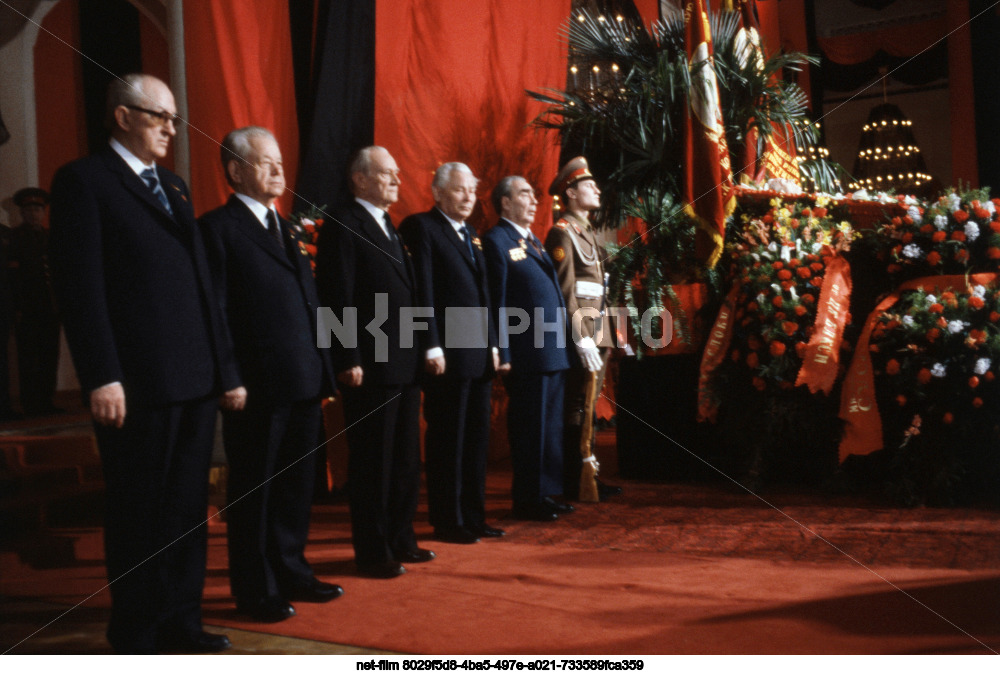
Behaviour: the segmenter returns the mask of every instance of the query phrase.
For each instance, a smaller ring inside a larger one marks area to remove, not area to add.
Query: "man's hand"
[[[511,369],[511,362],[500,364],[497,368],[497,372],[501,374],[507,374]]]
[[[341,372],[337,374],[337,381],[349,387],[355,388],[361,386],[363,378],[363,370],[361,366],[355,366],[347,370]]]
[[[91,392],[89,397],[91,413],[95,421],[101,425],[121,428],[124,424],[126,413],[125,396],[123,386],[119,383],[114,383],[100,387]]]
[[[442,375],[445,371],[445,360],[443,356],[438,356],[433,358],[429,358],[425,360],[425,370],[432,375]]]
[[[224,393],[220,398],[220,405],[223,410],[230,411],[239,411],[245,408],[247,395],[247,391],[245,387],[241,386]]]

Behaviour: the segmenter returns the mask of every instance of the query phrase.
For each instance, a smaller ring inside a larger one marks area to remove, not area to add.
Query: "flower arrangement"
[[[905,503],[947,503],[978,498],[988,491],[978,483],[994,481],[991,490],[996,489],[1000,456],[1000,383],[996,374],[1000,368],[1000,288],[975,283],[975,279],[963,289],[928,292],[921,288],[907,293],[888,311],[882,312],[871,334],[871,349],[887,447],[894,449],[891,483],[896,496]]]
[[[780,199],[772,199],[770,210],[759,218],[742,215],[743,228],[729,247],[732,280],[739,286],[734,332],[728,356],[732,362],[745,365],[752,374],[752,384],[758,390],[788,390],[795,386],[810,339],[814,334],[820,295],[828,265],[834,257],[849,249],[854,234],[850,223],[830,218],[827,199],[820,197],[811,205],[798,201],[786,204]]]
[[[918,276],[964,273],[969,267],[985,271],[1000,269],[1000,199],[990,200],[986,189],[960,193],[952,192],[930,202],[924,202],[909,198],[906,215],[894,217],[879,229],[879,238],[884,244],[883,258],[886,262],[888,271],[897,282]]]
[[[907,504],[942,504],[981,498],[1000,491],[1000,392],[995,381],[1000,358],[1000,204],[985,190],[953,191],[931,201],[910,200],[906,214],[893,217],[878,228],[869,243],[897,288],[870,314],[847,378],[841,414],[849,427],[840,455],[867,455],[882,446],[888,459],[885,481],[898,500]],[[863,391],[874,391],[874,400]],[[865,399],[875,403],[870,409]]]
[[[855,236],[851,223],[834,216],[842,212],[829,198],[802,195],[791,200],[776,197],[765,204],[756,202],[739,214],[727,237],[731,289],[713,329],[702,364],[701,418],[712,419],[718,413],[720,444],[729,448],[729,467],[755,487],[766,478],[799,482],[826,478],[833,474],[840,428],[832,392],[841,371],[841,351],[848,348],[842,334],[850,319],[850,268],[844,256]]]
[[[312,270],[315,274],[316,245],[320,229],[324,222],[326,205],[318,206],[312,203],[305,212],[298,212],[291,215],[289,219],[291,226],[291,233],[298,242],[301,250],[308,256]]]

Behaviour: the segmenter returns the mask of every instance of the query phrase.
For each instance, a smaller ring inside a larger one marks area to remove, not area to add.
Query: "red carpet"
[[[854,653],[987,653],[1000,647],[1000,513],[963,510],[904,510],[873,507],[872,503],[814,495],[770,494],[769,501],[873,570],[866,570],[755,498],[716,486],[626,484],[626,494],[610,504],[585,505],[553,525],[507,521],[509,473],[493,470],[489,484],[490,517],[508,530],[508,537],[465,547],[429,541],[424,510],[418,517],[418,533],[439,557],[427,565],[410,565],[407,575],[387,582],[354,577],[346,505],[317,506],[308,554],[319,576],[344,585],[345,596],[327,605],[297,604],[298,616],[279,625],[265,626],[241,621],[228,594],[223,524],[213,525],[204,618],[210,624],[409,653],[502,654]],[[29,555],[0,554],[0,589],[7,596],[30,596],[72,605],[104,583],[99,533],[67,532],[75,546],[75,565],[44,569]],[[88,604],[107,604],[106,591]]]

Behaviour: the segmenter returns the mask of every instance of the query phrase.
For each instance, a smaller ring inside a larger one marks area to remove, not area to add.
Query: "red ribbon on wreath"
[[[802,366],[795,382],[796,386],[807,385],[812,394],[821,390],[828,395],[834,386],[838,370],[840,349],[849,311],[852,283],[849,262],[841,256],[834,256],[826,266],[825,276],[821,287],[814,331],[807,345]]]

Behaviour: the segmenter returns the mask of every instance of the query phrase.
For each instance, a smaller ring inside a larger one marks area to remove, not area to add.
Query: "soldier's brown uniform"
[[[604,295],[604,252],[597,240],[596,234],[590,223],[568,212],[551,228],[546,238],[545,247],[554,262],[573,331],[573,338],[591,337],[602,350],[604,365],[598,373],[597,391],[601,390],[607,366],[607,351],[603,348],[614,345],[609,321],[605,319],[598,335],[595,318],[581,316],[573,319],[580,308],[590,308],[600,312],[605,308]],[[572,366],[566,375],[564,412],[565,416],[564,439],[564,496],[575,499],[578,495],[582,461],[580,451],[581,434],[584,417],[586,386],[591,374],[575,358],[571,358]]]

